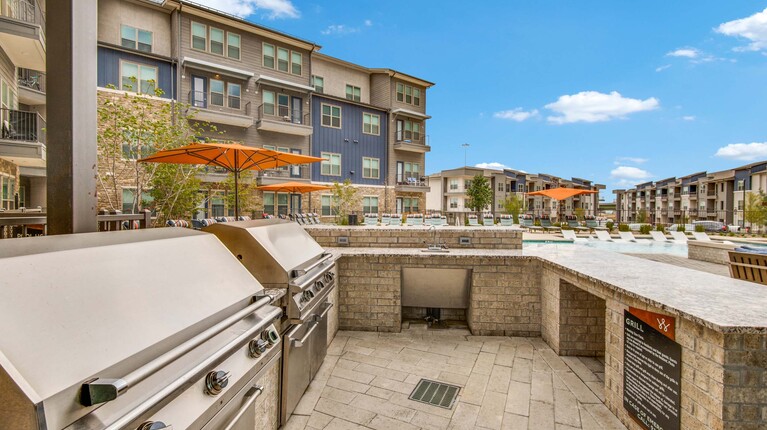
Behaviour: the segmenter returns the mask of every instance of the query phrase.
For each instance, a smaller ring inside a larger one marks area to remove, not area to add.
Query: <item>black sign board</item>
[[[624,392],[623,401],[624,407],[635,420],[645,428],[651,430],[680,430],[681,353],[681,346],[669,337],[627,310],[624,313]],[[672,321],[672,317],[664,317]]]

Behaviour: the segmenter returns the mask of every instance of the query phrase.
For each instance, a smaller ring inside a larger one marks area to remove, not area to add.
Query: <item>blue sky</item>
[[[468,164],[493,163],[521,170],[592,179],[607,186],[603,199],[614,200],[610,190],[642,182],[703,171],[717,171],[767,158],[767,1],[728,1],[535,1],[419,2],[392,0],[384,2],[354,1],[317,2],[298,0],[202,0],[201,2],[322,45],[321,52],[369,67],[389,67],[437,83],[427,93],[427,112],[434,117],[426,123],[432,151],[427,156],[427,173],[463,165],[464,151],[460,144],[468,143]]]

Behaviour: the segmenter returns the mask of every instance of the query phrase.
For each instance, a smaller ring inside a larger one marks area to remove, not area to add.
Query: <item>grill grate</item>
[[[421,379],[408,399],[448,409],[451,409],[459,392],[460,387],[424,379]]]

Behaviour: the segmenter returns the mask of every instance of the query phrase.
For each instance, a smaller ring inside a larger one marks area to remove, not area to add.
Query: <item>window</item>
[[[134,201],[136,194],[136,190],[131,188],[122,188],[122,212],[125,214],[137,213],[139,207],[144,208],[151,205],[153,199],[149,191],[142,191],[141,202]]]
[[[130,62],[121,61],[121,82],[120,89],[123,90],[153,95],[155,91],[157,78],[157,68]]]
[[[272,215],[274,214],[274,202],[275,192],[263,192],[263,202],[264,206],[263,211],[264,213]]]
[[[743,202],[744,204],[743,200],[739,200],[738,203],[738,209],[736,210],[742,211],[743,209]]]
[[[0,204],[0,207],[7,210],[11,210],[15,209],[15,204],[14,199],[16,180],[15,182],[15,177],[0,175],[0,183],[2,183],[2,192]]]
[[[403,212],[408,213],[415,213],[419,212],[419,198],[402,198],[402,204]]]
[[[263,91],[263,111],[264,115],[275,115],[275,93],[271,91]]]
[[[327,153],[323,152],[320,157],[324,159],[321,163],[321,174],[331,176],[341,176],[341,154]]]
[[[410,104],[412,103],[412,87],[408,86],[405,86],[405,103]]]
[[[459,182],[458,184],[458,179],[450,179],[449,185],[449,189],[452,191],[458,190]]]
[[[380,135],[380,116],[373,114],[363,113],[363,133],[365,134]]]
[[[210,79],[210,104],[216,106],[224,106],[224,87],[225,85],[223,81],[212,79]]]
[[[314,76],[313,74],[312,79],[312,84],[316,92],[320,94],[324,93],[324,78],[319,76]]]
[[[341,108],[337,106],[322,104],[322,114],[321,125],[327,127],[337,128],[341,128]]]
[[[288,211],[288,205],[289,197],[288,193],[277,193],[277,211],[278,211],[276,215],[287,215]]]
[[[358,102],[362,101],[361,100],[361,89],[358,87],[346,84],[346,99]]]
[[[740,191],[744,190],[745,185],[745,181],[743,180],[738,180],[736,184],[736,191]]]
[[[524,185],[520,184],[518,184],[517,186],[517,190],[518,194],[520,192],[524,192]]]
[[[450,198],[449,207],[452,209],[457,209],[458,207],[458,199],[456,198]]]
[[[207,50],[207,26],[203,24],[192,22],[192,48],[195,49],[205,51]]]
[[[210,52],[217,55],[224,55],[224,40],[225,34],[224,30],[219,29],[211,27],[210,30]]]
[[[227,33],[227,57],[238,60],[240,59],[240,48],[241,40],[238,34],[231,33]]]
[[[363,198],[363,213],[378,213],[378,196],[367,196]]]
[[[263,67],[274,69],[275,67],[275,49],[274,45],[263,43]]]
[[[421,139],[422,123],[414,122],[410,120],[397,120],[396,127],[397,125],[396,140],[399,141],[418,141]]]
[[[141,136],[139,136],[132,132],[126,130],[123,131],[122,158],[125,160],[136,160],[154,153],[155,151],[153,135],[147,133]]]
[[[499,182],[498,185],[498,190],[499,192],[503,192],[504,190],[504,184]]]
[[[289,50],[282,48],[277,48],[277,69],[284,72],[289,72]]]
[[[240,109],[241,93],[241,87],[239,84],[227,83],[228,106],[233,109]]]
[[[291,73],[300,76],[302,73],[302,54],[299,52],[295,52],[291,51]]]
[[[396,100],[400,102],[404,102],[404,85],[401,83],[397,83],[396,86]]]
[[[380,160],[377,158],[373,158],[363,157],[363,178],[374,179],[379,179],[380,175],[379,170]]]
[[[152,32],[135,28],[127,25],[121,25],[121,46],[132,49],[136,49],[145,52],[152,52]]]
[[[404,174],[406,178],[413,178],[420,179],[420,164],[418,163],[404,162]],[[469,186],[465,187],[469,189]],[[471,181],[466,181],[469,182]]]
[[[321,195],[321,216],[329,216],[334,215],[333,198],[331,195]]]
[[[421,90],[417,88],[407,85],[400,83],[396,83],[396,101],[401,102],[417,106],[421,106]]]
[[[290,114],[289,103],[289,99],[288,95],[284,94],[278,94],[278,115],[287,119],[289,119]]]
[[[420,106],[420,89],[414,88],[413,91],[413,104],[416,106]]]

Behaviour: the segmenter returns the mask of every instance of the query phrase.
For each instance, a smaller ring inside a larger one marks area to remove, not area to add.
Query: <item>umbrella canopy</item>
[[[186,146],[160,151],[148,157],[138,160],[140,162],[151,162],[175,164],[194,164],[216,166],[224,168],[234,173],[235,185],[235,217],[239,218],[239,200],[238,189],[239,173],[246,170],[263,170],[298,164],[305,164],[322,161],[322,158],[252,147],[239,144],[207,143],[194,143]]]
[[[266,191],[298,193],[304,193],[316,191],[330,190],[331,186],[298,182],[288,182],[276,184],[272,184],[258,187],[259,190]]]
[[[564,200],[571,197],[579,195],[588,194],[593,194],[598,193],[598,191],[590,190],[579,189],[569,188],[562,188],[558,188],[536,191],[527,193],[528,196],[532,196],[539,195],[548,197],[557,200]]]

